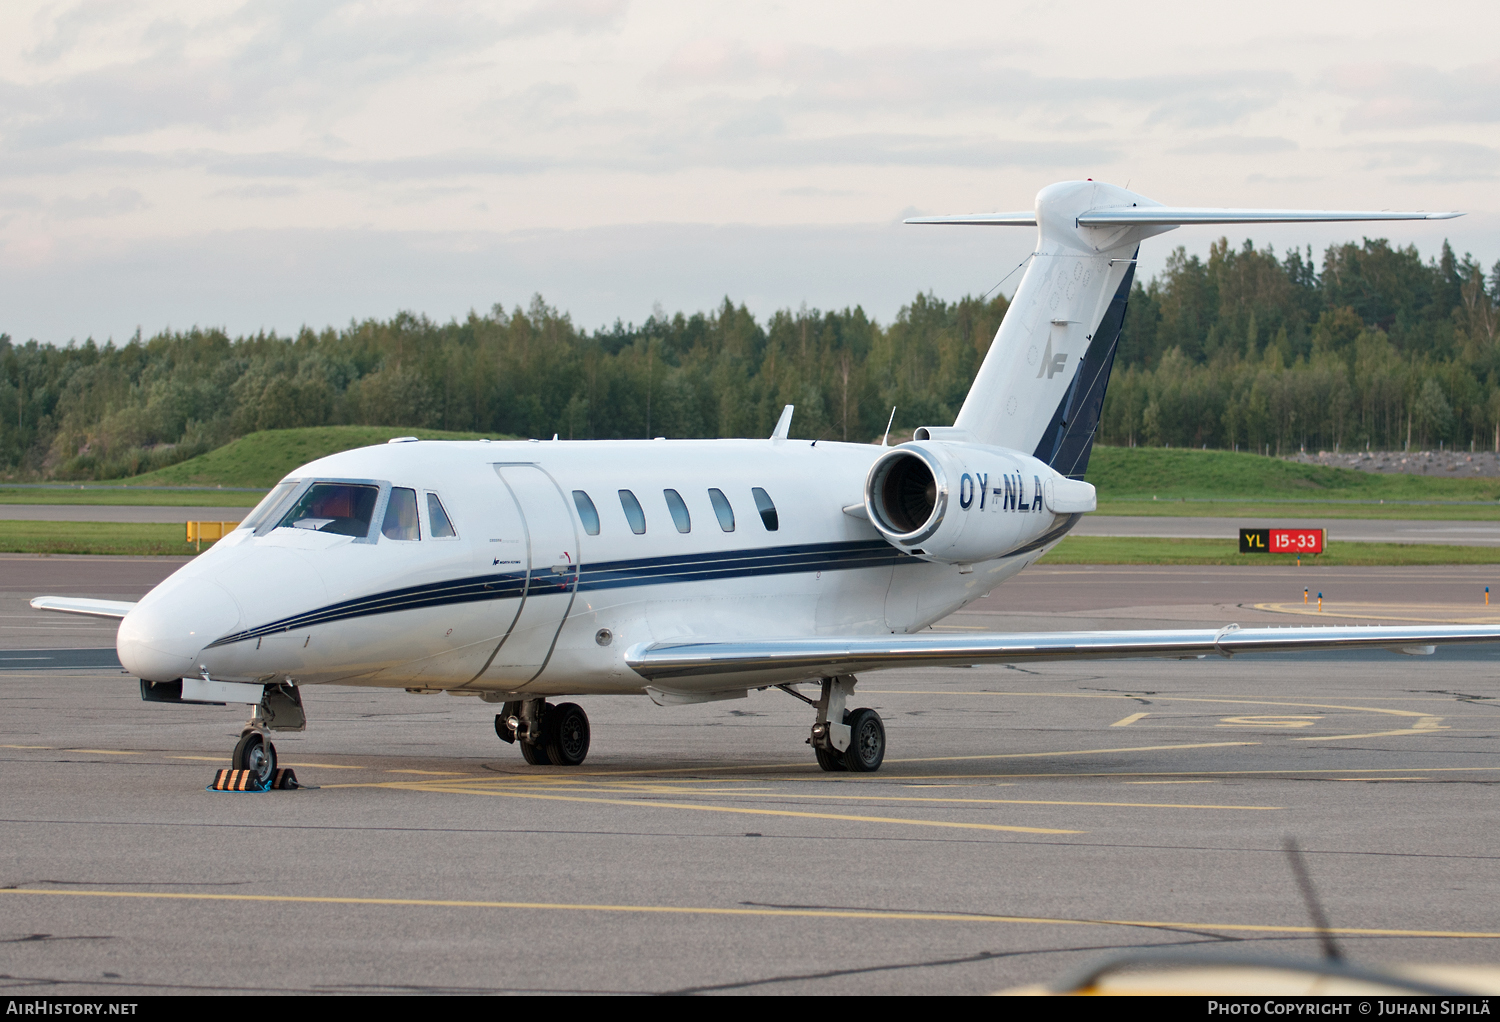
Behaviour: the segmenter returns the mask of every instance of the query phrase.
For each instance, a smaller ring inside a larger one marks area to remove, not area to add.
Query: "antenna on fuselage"
[[[888,446],[888,440],[890,431],[892,427],[897,406],[893,406],[886,430],[882,440],[882,447]]]

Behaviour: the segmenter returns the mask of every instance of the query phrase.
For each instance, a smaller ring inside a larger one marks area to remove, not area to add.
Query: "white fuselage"
[[[382,534],[378,508],[367,539],[284,526],[240,528],[158,586],[122,621],[117,648],[127,670],[149,681],[205,676],[222,681],[341,684],[535,695],[643,692],[644,680],[625,664],[624,653],[634,645],[681,640],[912,633],[977,598],[1042,555],[1044,548],[970,565],[931,563],[893,548],[854,506],[863,506],[867,470],[886,449],[865,445],[774,440],[404,442],[350,451],[312,462],[287,480],[332,481],[380,486],[382,510],[394,486],[417,492],[421,539],[392,539]],[[457,536],[435,539],[428,494],[436,495]],[[644,533],[631,527],[621,490],[634,494],[645,520]],[[572,491],[584,491],[597,511],[597,535],[577,507]],[[681,531],[664,492],[675,489],[688,513],[688,531]],[[684,690],[725,688],[723,675],[673,683]],[[718,489],[734,514],[732,532],[709,497]],[[757,486],[774,504],[774,532],[757,506]]]

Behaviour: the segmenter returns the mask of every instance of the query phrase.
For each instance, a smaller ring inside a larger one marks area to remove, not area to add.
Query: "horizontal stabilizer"
[[[1392,211],[1342,211],[1200,208],[1154,206],[1093,209],[1077,216],[1078,225],[1092,227],[1194,225],[1277,223],[1426,220],[1450,219],[1463,215],[1458,212]]]
[[[947,224],[989,226],[1021,226],[1036,227],[1036,218],[1034,212],[1030,211],[1015,212],[908,218],[902,221],[906,224]]]
[[[1342,211],[1204,208],[1187,207],[1141,206],[1093,209],[1079,214],[1076,219],[1078,226],[1097,227],[1208,225],[1274,223],[1434,220],[1452,219],[1464,214],[1459,212],[1393,211]],[[1036,214],[1029,212],[1014,212],[907,218],[905,224],[971,225],[978,226],[1036,226]]]
[[[815,677],[887,668],[1128,658],[1191,658],[1203,656],[1331,650],[1384,649],[1403,652],[1418,647],[1453,644],[1500,642],[1500,626],[1347,626],[1239,628],[1233,625],[1218,629],[1140,630],[1022,633],[837,636],[717,642],[676,642],[635,646],[626,653],[626,663],[647,680],[768,671]]]
[[[43,596],[31,599],[30,606],[34,609],[118,619],[123,618],[137,605],[132,602],[126,602],[64,597]]]

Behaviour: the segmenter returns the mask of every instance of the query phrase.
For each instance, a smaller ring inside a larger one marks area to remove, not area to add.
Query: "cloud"
[[[1500,178],[1500,150],[1480,144],[1454,141],[1373,144],[1357,147],[1354,151],[1365,156],[1365,169],[1393,171],[1395,180],[1408,183],[1491,181]]]
[[[489,19],[452,12],[441,18],[428,16],[423,8],[402,12],[347,3],[317,5],[286,0],[243,7],[234,18],[189,26],[161,18],[115,40],[109,57],[78,72],[40,77],[31,84],[0,80],[0,127],[9,150],[106,140],[184,126],[221,131],[265,123],[280,115],[316,117],[358,105],[375,87],[436,62],[481,49],[500,36],[498,26]],[[53,41],[40,46],[38,60],[63,49],[76,34],[65,16]]]
[[[1168,150],[1175,155],[1218,155],[1245,156],[1264,155],[1296,151],[1299,147],[1297,143],[1287,138],[1276,136],[1242,136],[1224,135],[1195,140]]]
[[[120,215],[144,208],[148,205],[141,193],[131,188],[117,187],[102,193],[94,193],[81,198],[61,197],[53,201],[49,206],[55,215],[62,219],[102,218]]]
[[[1234,71],[1129,77],[1068,77],[1039,75],[1007,63],[1004,51],[988,48],[889,46],[842,51],[824,47],[779,45],[753,46],[738,40],[702,37],[682,45],[645,78],[648,85],[663,91],[698,90],[722,101],[758,89],[773,96],[785,112],[872,110],[917,110],[942,114],[979,108],[1013,115],[1027,109],[1051,110],[1076,119],[1079,107],[1136,108],[1143,123],[1192,128],[1231,124],[1276,102],[1293,84],[1291,77],[1278,72]]]
[[[1420,127],[1436,124],[1486,124],[1500,121],[1500,60],[1447,71],[1428,66],[1396,63],[1345,65],[1332,70],[1325,78],[1325,86],[1336,94],[1355,100],[1343,119],[1343,128],[1349,131]]]
[[[579,35],[614,31],[618,28],[629,8],[629,0],[548,0],[532,7],[505,26],[506,34],[516,36],[541,35],[564,31]]]

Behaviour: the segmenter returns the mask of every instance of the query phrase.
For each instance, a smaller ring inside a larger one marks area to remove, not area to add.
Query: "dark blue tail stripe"
[[[1121,333],[1136,264],[1132,260],[1093,337],[1067,391],[1058,406],[1033,455],[1067,477],[1083,479],[1102,413],[1102,405]]]

